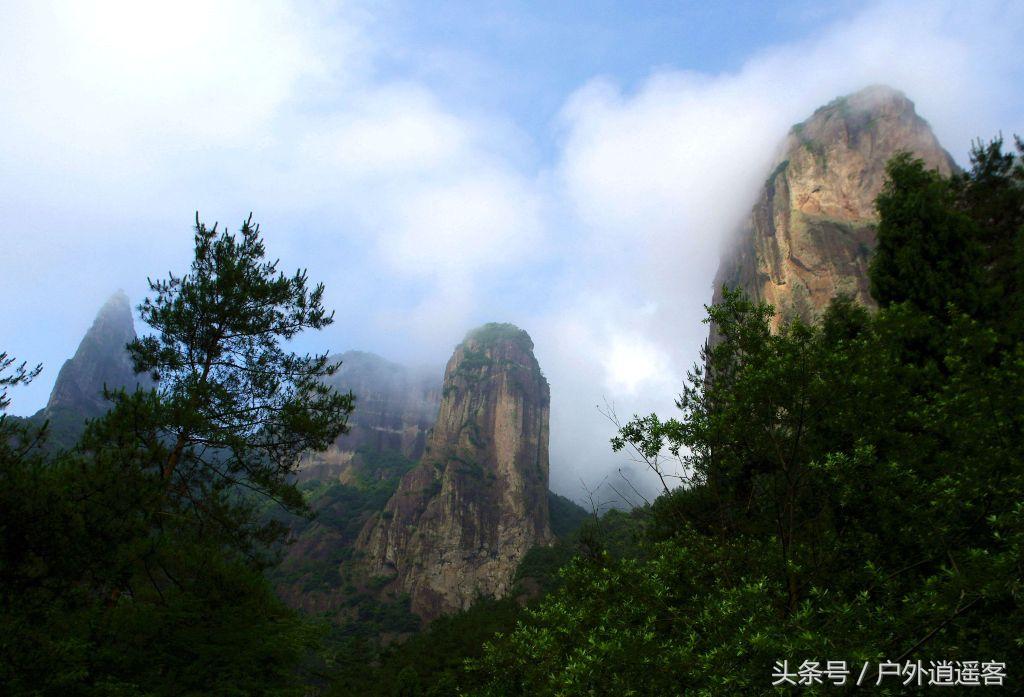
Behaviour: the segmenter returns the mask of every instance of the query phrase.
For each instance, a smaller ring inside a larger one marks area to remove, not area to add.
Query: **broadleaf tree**
[[[482,684],[478,694],[773,694],[773,663],[787,659],[794,669],[804,661],[845,660],[859,669],[864,662],[994,661],[1011,671],[1024,655],[1020,618],[1024,615],[1024,347],[1021,315],[1024,176],[1020,156],[1004,156],[998,143],[975,149],[971,171],[945,179],[907,155],[890,162],[886,187],[879,199],[879,243],[871,271],[876,313],[838,297],[816,323],[793,320],[770,332],[771,308],[730,292],[708,315],[722,337],[687,378],[676,418],[638,417],[621,429],[613,447],[631,446],[647,458],[667,449],[687,465],[688,484],[661,495],[646,512],[644,534],[633,559],[599,554],[581,555],[563,570],[564,585],[527,612],[516,630],[489,643],[483,659],[468,664]],[[902,679],[877,690],[882,694],[903,693]],[[815,684],[809,694],[833,688]]]

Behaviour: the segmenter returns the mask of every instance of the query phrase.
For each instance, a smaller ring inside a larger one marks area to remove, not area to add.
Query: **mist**
[[[301,2],[185,2],[153,10],[131,2],[4,4],[0,33],[0,198],[6,264],[0,279],[0,349],[46,368],[35,384],[13,393],[13,413],[28,414],[43,406],[60,365],[74,350],[104,299],[121,286],[136,303],[146,294],[146,278],[184,271],[190,258],[193,216],[236,229],[251,210],[284,269],[302,267],[328,287],[324,303],[337,310],[332,328],[296,341],[296,350],[368,350],[407,364],[443,367],[452,349],[470,328],[487,321],[510,321],[529,331],[551,388],[551,487],[575,499],[625,466],[640,492],[655,490],[658,480],[608,447],[615,426],[600,412],[611,404],[621,418],[655,412],[667,417],[708,333],[702,319],[723,244],[742,222],[789,127],[835,97],[880,82],[903,90],[961,165],[973,139],[1024,131],[1024,59],[1016,48],[1024,23],[1024,6],[1007,3],[882,3],[831,15],[798,37],[759,47],[730,68],[708,70],[686,64],[651,64],[639,80],[596,73],[564,90],[555,109],[528,121],[492,95],[506,86],[500,70],[471,57],[455,71],[481,73],[457,98],[443,83],[453,74],[401,68],[437,60],[437,47],[409,43],[390,29],[403,6],[346,5],[341,11]]]

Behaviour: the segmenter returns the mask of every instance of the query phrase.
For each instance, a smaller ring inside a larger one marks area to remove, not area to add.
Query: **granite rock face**
[[[359,473],[368,474],[363,453],[395,452],[410,460],[418,460],[424,452],[428,432],[436,419],[441,397],[441,383],[433,371],[410,369],[368,352],[349,351],[331,359],[343,361],[340,368],[327,382],[341,392],[352,392],[356,398],[356,408],[349,420],[350,433],[343,434],[325,452],[307,454],[300,466],[299,480],[338,481],[349,485]]]
[[[817,319],[835,295],[845,294],[868,306],[875,306],[869,292],[868,261],[876,245],[875,228],[877,217],[874,202],[884,183],[886,162],[902,150],[923,159],[927,166],[948,176],[957,166],[939,143],[926,122],[916,114],[913,103],[899,91],[875,85],[821,107],[810,118],[792,128],[744,228],[721,263],[715,280],[714,303],[721,301],[723,285],[742,289],[753,299],[770,303],[776,308],[773,329],[789,318]],[[713,328],[711,340],[717,339]]]
[[[516,566],[532,546],[549,544],[553,539],[549,524],[548,485],[549,387],[533,354],[533,343],[527,333],[509,324],[489,324],[469,333],[448,362],[445,373],[439,414],[421,462],[404,476],[384,511],[368,522],[358,542],[371,575],[387,577],[410,596],[412,611],[426,619],[467,608],[479,596],[501,597],[510,591]]]

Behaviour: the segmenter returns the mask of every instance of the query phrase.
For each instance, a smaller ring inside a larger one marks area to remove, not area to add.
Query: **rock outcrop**
[[[327,382],[341,392],[352,392],[356,398],[356,408],[349,420],[350,432],[341,435],[325,452],[308,454],[300,466],[299,479],[324,481],[333,480],[348,484],[359,474],[367,474],[364,453],[398,452],[408,460],[417,461],[425,450],[427,433],[436,419],[441,397],[441,382],[433,371],[410,369],[368,352],[349,351],[331,359],[343,361],[341,367]]]
[[[752,298],[775,306],[774,330],[785,320],[796,317],[811,321],[819,316],[834,296],[846,293],[865,305],[874,306],[869,290],[868,261],[876,243],[875,228],[877,217],[874,202],[884,183],[886,163],[899,151],[909,151],[946,176],[957,167],[948,153],[941,147],[927,123],[917,115],[913,104],[902,92],[876,85],[829,103],[791,130],[745,226],[721,264],[715,281],[714,302],[721,301],[723,285],[742,289]]]
[[[392,583],[410,595],[412,610],[427,620],[468,607],[479,595],[500,597],[509,592],[517,564],[531,547],[551,543],[548,504],[548,472],[549,387],[533,354],[533,343],[527,333],[509,324],[488,324],[468,334],[446,366],[439,414],[421,462],[404,477],[382,513],[369,521],[358,541],[371,575],[389,577]]]
[[[105,387],[111,390],[123,389],[148,388],[152,385],[148,375],[135,373],[126,345],[136,338],[133,317],[129,301],[124,292],[119,290],[110,297],[100,309],[92,325],[81,341],[73,357],[65,361],[57,377],[46,406],[31,418],[36,421],[50,420],[50,444],[55,447],[65,447],[74,443],[82,432],[86,420],[100,416],[112,406],[103,394]]]
[[[117,291],[101,307],[90,329],[85,334],[74,355],[62,365],[44,411],[75,410],[88,417],[104,413],[110,406],[103,396],[104,385],[109,389],[130,388],[139,383],[125,346],[136,338],[133,318],[128,298],[123,291]]]

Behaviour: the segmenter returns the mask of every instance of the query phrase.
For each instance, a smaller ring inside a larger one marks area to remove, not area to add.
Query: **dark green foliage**
[[[45,440],[40,446],[45,448],[47,452],[56,453],[73,448],[83,435],[86,420],[79,411],[71,407],[58,406],[27,418],[36,426],[41,428],[45,423],[47,436]]]
[[[460,431],[468,431],[468,438],[471,444],[476,448],[484,448],[488,445],[485,441],[485,436],[481,433],[480,424],[475,420],[470,420],[462,425]]]
[[[5,352],[0,352],[0,412],[5,412],[10,403],[9,388],[31,382],[42,370],[41,363],[30,369],[27,362],[16,364],[16,359]]]
[[[310,539],[330,538],[329,554],[322,553],[285,556],[281,561],[267,570],[267,576],[274,585],[286,585],[301,584],[303,591],[332,590],[342,585],[345,581],[340,574],[340,565],[352,557],[354,542],[367,518],[381,509],[390,494],[383,494],[378,490],[365,490],[357,486],[345,485],[335,482],[306,483],[300,487],[314,516],[310,517],[287,514],[274,504],[265,515],[287,527],[293,544]]]
[[[466,340],[473,340],[485,346],[489,346],[506,341],[514,343],[527,352],[532,352],[534,347],[532,340],[527,332],[509,323],[488,323],[467,333]]]
[[[1021,279],[1012,254],[1021,240],[1021,177],[1018,163],[992,148],[976,150],[974,170],[946,181],[904,157],[894,159],[880,209],[882,217],[872,282],[883,309],[874,315],[840,297],[815,326],[789,321],[774,335],[768,329],[772,310],[731,292],[708,315],[723,337],[688,378],[677,419],[639,418],[624,426],[614,446],[631,445],[648,459],[668,450],[687,467],[687,485],[660,497],[643,517],[638,543],[619,556],[597,543],[562,570],[562,584],[522,618],[514,632],[494,640],[474,667],[487,681],[478,694],[769,694],[774,661],[997,660],[1018,666],[1023,658],[1021,589],[1024,585],[1024,355],[1019,312],[1005,309]]]
[[[874,258],[871,269],[872,293],[882,306],[905,302],[940,321],[947,322],[959,312],[987,324],[995,322],[1015,337],[1021,334],[1024,315],[1024,166],[1019,156],[1024,153],[1024,142],[1016,141],[1017,156],[1003,152],[1001,138],[986,145],[977,144],[972,151],[972,168],[947,180],[924,169],[924,164],[903,154],[888,165],[889,180],[877,203],[882,219],[879,229],[880,253]]]
[[[560,537],[556,543],[549,547],[536,547],[529,550],[517,568],[515,578],[517,592],[531,598],[540,598],[563,585],[563,570],[577,555],[586,558],[632,556],[636,554],[639,536],[649,516],[649,508],[635,508],[628,513],[614,509],[597,518],[584,512],[584,517],[573,530]]]
[[[483,480],[485,472],[482,466],[477,461],[467,459],[456,455],[451,458],[449,467],[457,466],[456,472],[468,476],[478,481]]]
[[[559,538],[563,538],[574,532],[589,516],[586,510],[569,499],[553,492],[548,492],[549,513],[552,532]]]
[[[789,165],[789,160],[784,160],[778,164],[769,176],[767,182],[769,186],[774,186],[776,178],[786,170]]]
[[[17,363],[16,359],[5,352],[0,352],[0,437],[7,448],[14,448],[7,454],[12,455],[16,453],[21,457],[34,448],[41,448],[50,439],[51,426],[44,421],[39,423],[33,419],[10,415],[5,412],[10,405],[9,388],[28,384],[42,372],[42,364],[29,368],[27,362]]]
[[[367,519],[373,514],[381,511],[396,489],[401,478],[415,464],[398,451],[375,451],[371,449],[361,449],[355,455],[353,469],[356,473],[352,484],[344,484],[337,482],[308,482],[299,487],[309,509],[316,515],[312,518],[286,514],[275,506],[266,513],[288,525],[294,537],[299,538],[312,533],[317,526],[327,526],[339,533],[345,544],[353,542]]]
[[[575,544],[568,544],[560,542],[548,547],[540,546],[530,549],[517,567],[515,581],[521,585],[536,585],[538,592],[542,589],[546,590],[556,587],[559,581],[559,570],[575,556],[577,550]]]
[[[800,135],[799,137],[801,144],[815,159],[817,165],[823,172],[827,170],[828,165],[826,151],[824,145],[820,142]]]
[[[304,593],[328,593],[340,597],[344,608],[324,615],[333,624],[327,643],[331,655],[349,649],[355,641],[371,648],[383,636],[395,635],[404,636],[419,630],[420,618],[410,612],[408,598],[396,597],[392,591],[381,592],[391,578],[384,577],[362,578],[350,563],[358,558],[354,543],[369,518],[381,512],[395,490],[400,479],[414,464],[399,452],[366,449],[357,451],[352,466],[354,476],[351,485],[334,482],[309,482],[299,486],[313,515],[309,517],[285,514],[275,507],[266,512],[288,527],[298,553],[284,549],[283,559],[267,571],[267,577],[277,588]]]
[[[267,262],[258,227],[245,220],[238,236],[203,225],[196,217],[195,255],[188,275],[149,282],[154,295],[139,306],[142,319],[157,332],[128,345],[137,371],[151,373],[163,406],[161,431],[174,442],[161,472],[169,491],[215,496],[243,487],[275,499],[291,509],[302,510],[303,500],[289,480],[303,451],[325,449],[346,427],[346,420],[353,407],[353,395],[340,395],[323,382],[339,367],[328,363],[327,355],[301,356],[286,352],[280,345],[305,329],[321,329],[334,321],[322,306],[323,285],[309,291],[304,270],[289,277],[277,270],[277,262]]]
[[[964,212],[956,209],[954,192],[950,181],[924,168],[923,162],[905,153],[896,157],[887,167],[888,181],[877,202],[880,217],[877,252],[871,264],[871,293],[881,306],[906,302],[931,315],[943,315],[946,310],[946,303],[952,302],[960,311],[973,312],[978,310],[982,249],[974,221]]]
[[[0,454],[3,524],[0,529],[0,681],[11,695],[165,695],[296,694],[298,671],[313,638],[312,630],[281,604],[259,572],[246,559],[226,551],[222,544],[167,507],[157,465],[169,450],[157,439],[140,448],[132,431],[156,410],[156,396],[137,392],[107,417],[90,424],[77,450],[44,460],[36,448],[26,457],[6,448]]]
[[[638,544],[649,524],[650,508],[645,506],[626,511],[614,509],[608,511],[597,519],[591,518],[579,528],[571,540],[574,544],[579,555],[588,558],[603,556],[618,558],[633,556],[637,553]]]
[[[478,671],[466,671],[466,660],[481,658],[485,641],[513,630],[525,606],[559,587],[563,581],[559,570],[582,550],[592,549],[605,543],[620,552],[628,545],[635,547],[635,533],[644,515],[642,511],[630,514],[613,511],[596,522],[580,508],[564,497],[550,494],[561,510],[563,536],[552,547],[537,547],[529,551],[517,569],[514,587],[510,597],[501,600],[481,599],[465,612],[437,619],[422,631],[399,643],[384,645],[380,639],[391,633],[409,632],[416,628],[402,624],[400,613],[392,613],[390,622],[382,622],[365,609],[380,604],[367,593],[351,600],[361,615],[357,621],[335,627],[329,640],[331,658],[326,662],[332,676],[329,695],[391,696],[396,694],[451,695],[460,690],[478,689],[486,682],[486,676]],[[588,522],[580,527],[580,513]]]
[[[427,486],[422,489],[420,496],[425,499],[431,499],[439,494],[443,487],[439,473],[440,468],[436,468],[435,473],[435,478],[431,480]]]
[[[476,378],[479,371],[484,368],[492,366],[494,362],[485,352],[468,349],[464,351],[463,356],[459,364],[456,374],[465,377]]]
[[[421,619],[410,611],[409,598],[403,595],[392,601],[380,601],[371,593],[353,595],[346,603],[357,611],[354,621],[341,627],[342,632],[349,635],[377,638],[385,634],[405,635],[418,631],[421,625]],[[378,588],[388,581],[384,578],[372,579],[368,585],[371,588]]]
[[[392,697],[398,695],[426,695],[446,697],[473,685],[474,677],[464,671],[465,659],[480,657],[484,643],[498,632],[512,629],[521,609],[515,600],[481,600],[468,611],[437,619],[424,631],[402,643],[372,651],[367,643],[346,645],[355,659],[350,661],[339,650],[337,679],[327,693],[327,697]]]
[[[304,273],[287,279],[264,261],[258,230],[247,221],[239,239],[196,224],[196,257],[190,274],[151,284],[156,295],[139,309],[157,333],[130,345],[137,367],[153,374],[157,390],[106,394],[116,405],[103,417],[90,422],[76,448],[47,457],[45,448],[25,448],[46,436],[0,418],[0,684],[13,695],[305,695],[303,665],[314,643],[315,630],[276,598],[262,572],[270,543],[279,537],[280,526],[261,520],[257,492],[303,511],[302,497],[289,480],[299,453],[330,443],[344,428],[352,397],[330,393],[319,380],[334,370],[323,357],[300,357],[283,352],[279,344],[304,328],[319,328],[331,321],[320,305],[322,287],[307,293]],[[26,381],[31,374],[23,368],[0,381],[2,387]]]

